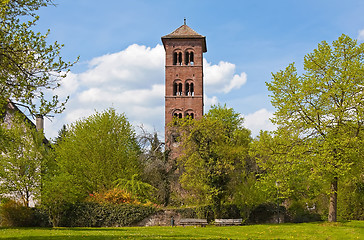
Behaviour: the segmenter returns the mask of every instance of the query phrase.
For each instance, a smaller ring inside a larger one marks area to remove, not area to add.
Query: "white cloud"
[[[245,115],[244,118],[244,123],[243,125],[247,128],[251,130],[253,138],[259,134],[260,130],[264,130],[271,131],[276,129],[276,127],[272,124],[270,120],[273,116],[273,112],[269,112],[267,109],[263,108],[253,113]]]
[[[61,87],[55,89],[54,93],[60,97],[60,98],[64,98],[76,92],[79,86],[79,79],[78,75],[71,72],[70,71],[67,75],[67,77],[62,79],[61,82]]]
[[[204,79],[207,93],[228,93],[234,89],[238,89],[247,82],[247,75],[243,71],[240,75],[235,73],[236,65],[228,62],[220,61],[218,65],[213,65],[204,59]]]
[[[364,29],[360,30],[359,29],[358,37],[358,41],[364,41]]]
[[[164,94],[165,90],[164,85],[165,78],[164,73],[164,62],[165,54],[163,46],[158,45],[153,48],[134,44],[119,52],[108,54],[89,60],[88,69],[84,72],[77,74],[71,72],[62,82],[61,87],[54,92],[63,98],[70,94],[70,99],[66,106],[65,112],[57,117],[52,124],[45,125],[56,129],[46,129],[47,136],[54,138],[63,124],[69,124],[84,117],[87,117],[96,111],[102,111],[110,107],[114,107],[118,113],[125,113],[128,118],[135,126],[143,124],[148,129],[155,129],[163,133],[164,131]],[[227,93],[234,89],[240,88],[246,81],[246,73],[235,74],[235,64],[225,62],[221,62],[217,65],[210,64],[204,59],[205,69],[204,67],[205,75],[204,79],[206,88],[205,91],[208,95],[215,93]],[[207,109],[212,105],[219,103],[216,95],[210,98],[205,95],[205,105]]]
[[[164,50],[162,46],[158,45],[153,48],[134,44],[123,50],[116,53],[104,55],[93,59],[89,62],[90,69],[80,75],[81,81],[89,86],[93,85],[100,86],[100,84],[114,84],[123,90],[143,87],[149,84],[161,83],[163,81],[164,65]]]
[[[215,96],[214,96],[210,98],[205,94],[204,95],[204,108],[205,106],[204,112],[206,112],[210,109],[212,105],[217,105],[219,102],[217,97]]]

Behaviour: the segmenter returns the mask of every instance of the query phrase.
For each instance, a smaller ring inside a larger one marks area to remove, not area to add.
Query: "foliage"
[[[48,226],[45,214],[38,209],[34,208],[30,208],[12,200],[9,200],[0,205],[0,226],[17,227],[25,227],[44,226]]]
[[[286,208],[282,206],[278,206],[274,203],[264,203],[257,206],[252,210],[251,209],[251,213],[249,217],[249,222],[252,223],[268,223],[277,222],[274,218],[284,219],[284,217],[283,217],[286,213]],[[277,216],[279,212],[280,216]]]
[[[267,85],[272,94],[272,104],[277,110],[272,120],[281,128],[274,134],[282,139],[287,135],[291,140],[291,144],[284,144],[286,147],[283,152],[277,152],[281,157],[272,157],[276,160],[281,159],[279,166],[285,169],[290,169],[291,177],[303,179],[306,173],[312,181],[326,183],[326,191],[330,194],[329,209],[329,221],[336,221],[337,209],[337,188],[339,180],[351,175],[353,169],[357,168],[362,160],[357,149],[361,145],[362,137],[364,107],[363,103],[364,91],[364,44],[358,45],[356,41],[351,39],[347,35],[343,35],[331,45],[323,41],[313,52],[306,55],[304,61],[304,73],[299,77],[295,65],[291,64],[283,71],[273,74],[273,80]],[[286,180],[281,185],[286,186]],[[269,174],[278,174],[266,171]]]
[[[308,222],[312,222],[321,221],[321,216],[316,211],[316,209],[311,211],[304,204],[302,201],[296,201],[291,204],[287,210],[287,221],[297,223]]]
[[[265,194],[268,200],[272,201],[278,197],[281,202],[287,199],[314,198],[322,189],[322,179],[315,181],[311,181],[310,175],[314,165],[310,164],[306,153],[306,149],[303,145],[303,141],[296,135],[284,129],[278,129],[275,133],[263,132],[254,140],[250,150],[251,155],[255,157],[260,170],[258,174],[258,180],[256,184]]]
[[[56,42],[53,44],[47,44],[47,37],[49,33],[43,34],[35,32],[33,30],[39,18],[34,12],[40,8],[52,4],[51,0],[22,0],[16,1],[2,0],[0,7],[0,29],[1,27],[0,40],[1,44],[0,51],[0,89],[1,101],[8,99],[19,102],[29,108],[33,114],[45,115],[52,111],[57,113],[64,111],[64,103],[59,102],[58,96],[49,96],[52,90],[60,86],[61,79],[65,77],[68,69],[74,64],[72,63],[63,61],[60,55],[60,52],[63,46]]]
[[[78,200],[83,198],[83,189],[78,185],[74,184],[75,180],[73,176],[67,173],[61,173],[54,171],[49,171],[43,179],[43,182],[41,196],[41,208],[48,213],[49,221],[54,227],[58,227],[64,212],[73,204],[75,204]]]
[[[120,188],[125,191],[123,192],[130,193],[130,198],[131,196],[143,202],[152,200],[153,193],[157,190],[151,185],[142,181],[138,180],[139,176],[138,174],[133,174],[130,180],[126,179],[119,179],[115,181],[116,185],[117,188],[115,188],[114,187],[114,192],[118,188]]]
[[[141,177],[144,182],[148,183],[155,188],[154,194],[153,198],[156,202],[165,206],[171,204],[171,195],[176,189],[176,183],[178,183],[178,175],[176,174],[177,164],[175,159],[170,157],[170,151],[162,147],[163,143],[159,140],[158,135],[155,131],[153,134],[146,132],[142,127],[142,134],[140,134],[139,139],[140,144],[142,147],[142,153],[140,157],[143,171]]]
[[[131,125],[123,114],[117,114],[114,109],[109,109],[101,113],[97,112],[93,115],[87,118],[78,121],[70,126],[62,140],[55,147],[56,158],[60,174],[66,174],[72,177],[71,181],[74,186],[78,186],[81,190],[84,198],[91,193],[113,188],[115,180],[122,179],[129,179],[140,171],[138,158],[140,151],[135,135]]]
[[[115,187],[115,188],[101,192],[96,192],[90,195],[87,200],[91,202],[94,202],[102,204],[104,203],[117,204],[134,204],[136,205],[141,203],[137,200],[137,199],[133,197],[131,193],[126,191],[126,190]]]
[[[137,205],[123,204],[103,204],[88,202],[82,202],[70,206],[63,216],[60,226],[79,227],[97,227],[104,226],[102,227],[123,226],[129,226],[142,220],[155,212],[155,209],[152,207]]]
[[[229,195],[228,186],[237,168],[243,169],[248,151],[248,145],[250,141],[250,131],[241,126],[243,120],[238,113],[236,113],[230,108],[219,106],[213,106],[211,110],[200,120],[195,120],[188,118],[179,121],[178,129],[180,136],[182,154],[178,160],[183,170],[181,181],[183,187],[191,192],[195,202],[199,200],[203,203],[211,203],[214,205],[216,217],[220,215],[220,207],[223,201]],[[243,171],[238,172],[243,173]]]
[[[35,199],[39,196],[41,188],[41,171],[45,171],[47,159],[47,150],[43,142],[44,138],[42,132],[38,132],[24,117],[19,114],[15,113],[11,123],[11,128],[7,129],[5,123],[0,126],[8,139],[6,148],[3,149],[2,154],[0,154],[0,165],[2,166],[0,170],[0,183],[1,181],[0,192],[0,196],[11,196],[21,201],[23,205],[28,206],[30,201]]]
[[[338,197],[338,201],[339,205],[338,208],[338,212],[340,219],[345,220],[364,220],[364,176],[360,175],[359,179],[351,178],[346,179],[339,187],[339,191],[342,193]]]

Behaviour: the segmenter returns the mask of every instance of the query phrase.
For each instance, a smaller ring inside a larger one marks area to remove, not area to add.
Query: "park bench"
[[[185,219],[181,219],[179,223],[180,225],[185,226],[194,226],[198,225],[202,227],[206,226],[208,223],[207,224],[207,219],[197,219],[191,218],[187,218]]]
[[[232,226],[241,225],[242,223],[242,219],[215,219],[215,225],[220,226]]]

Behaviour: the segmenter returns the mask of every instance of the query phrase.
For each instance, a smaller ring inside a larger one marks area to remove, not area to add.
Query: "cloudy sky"
[[[58,6],[45,8],[39,11],[40,18],[36,30],[43,32],[50,28],[49,42],[57,41],[65,45],[62,55],[65,60],[71,61],[80,56],[79,62],[74,66],[62,86],[54,92],[63,98],[70,97],[65,111],[46,123],[46,133],[49,138],[54,138],[63,124],[70,124],[76,120],[111,107],[126,115],[136,128],[142,124],[149,131],[157,130],[163,137],[164,127],[164,50],[160,38],[170,33],[183,24],[183,19],[187,18],[187,25],[200,34],[206,36],[208,53],[204,53],[205,113],[212,104],[225,104],[243,115],[245,119],[245,126],[251,130],[254,137],[261,129],[270,130],[274,128],[268,120],[274,112],[265,83],[271,81],[271,74],[284,69],[290,63],[294,61],[301,70],[304,55],[316,48],[318,43],[324,40],[331,43],[343,33],[364,42],[364,0],[306,0],[302,1],[284,0],[226,0],[222,1],[204,0],[53,0]]]

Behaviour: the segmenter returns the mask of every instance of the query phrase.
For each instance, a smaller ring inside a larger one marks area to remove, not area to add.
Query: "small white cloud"
[[[71,95],[77,91],[79,86],[79,79],[78,75],[71,72],[69,72],[66,77],[61,80],[61,84],[59,88],[57,88],[54,90],[54,94],[58,95],[61,99],[66,98],[66,97]]]
[[[218,65],[213,65],[204,59],[204,79],[207,93],[220,93],[218,92],[228,93],[234,89],[239,89],[242,85],[246,83],[247,79],[247,75],[243,71],[240,75],[235,73],[236,65],[228,62],[220,61]]]
[[[364,41],[364,29],[360,30],[359,29],[358,37],[358,41]]]
[[[230,82],[229,85],[225,86],[223,90],[224,93],[228,93],[229,92],[233,89],[239,89],[242,85],[246,83],[247,79],[247,74],[244,72],[239,75],[236,74]]]
[[[204,95],[204,108],[205,106],[204,112],[206,112],[210,109],[212,105],[217,105],[218,103],[219,102],[217,97],[215,96],[214,96],[210,98],[205,94]]]
[[[66,118],[65,119],[68,124],[74,123],[76,121],[81,119],[85,117],[87,117],[95,113],[95,110],[91,108],[75,108],[71,110],[66,114]]]
[[[273,112],[269,112],[267,109],[263,108],[253,113],[245,115],[244,118],[244,123],[243,125],[247,128],[251,130],[252,134],[253,137],[257,136],[261,130],[266,131],[264,130],[271,131],[276,129],[276,128],[270,120],[273,116]]]

